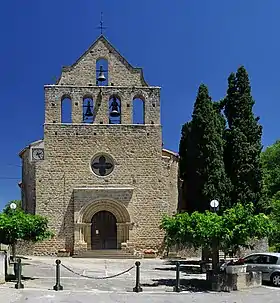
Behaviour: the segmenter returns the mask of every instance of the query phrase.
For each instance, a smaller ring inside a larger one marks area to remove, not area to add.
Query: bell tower
[[[102,34],[74,64],[62,68],[61,75],[55,84],[45,86],[45,111],[44,138],[41,144],[44,149],[44,158],[34,162],[35,168],[32,176],[25,178],[24,185],[28,188],[29,178],[34,178],[33,193],[35,213],[47,216],[56,237],[38,250],[48,248],[49,252],[64,248],[77,255],[92,249],[151,248],[158,248],[163,242],[163,233],[159,227],[163,215],[175,212],[177,205],[177,155],[162,148],[162,133],[160,119],[160,88],[148,85],[144,78],[142,69],[134,67],[115,49]],[[22,153],[22,158],[27,160],[27,147]],[[135,113],[135,104],[140,113]]]
[[[46,102],[45,115],[45,124],[56,124],[65,123],[63,116],[64,103],[66,99],[70,103],[71,111],[71,115],[66,123],[79,124],[133,124],[133,102],[136,98],[142,100],[143,106],[143,124],[148,125],[160,125],[160,102],[159,100],[160,88],[148,86],[144,79],[142,69],[132,67],[113,47],[104,36],[100,36],[94,44],[71,66],[67,67],[63,67],[61,76],[55,85],[45,85],[45,98]]]

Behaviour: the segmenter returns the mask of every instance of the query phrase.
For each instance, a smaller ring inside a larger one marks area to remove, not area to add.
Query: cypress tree
[[[232,183],[231,200],[231,204],[237,203],[238,201],[244,204],[253,202],[258,212],[262,208],[260,204],[262,188],[262,181],[260,155],[262,148],[261,142],[262,128],[258,122],[260,117],[255,117],[253,111],[254,101],[251,95],[251,88],[248,73],[243,66],[238,69],[236,74],[232,73],[228,79],[228,86],[227,95],[225,99],[225,108],[224,112],[227,119],[228,127],[225,133],[226,145],[224,157],[226,172]]]
[[[229,184],[225,171],[223,162],[224,146],[223,134],[225,126],[224,120],[219,111],[218,106],[214,106],[209,95],[207,87],[202,84],[199,88],[195,104],[191,121],[182,126],[182,135],[179,148],[180,162],[180,176],[183,181],[184,210],[192,212],[196,210],[202,212],[209,208],[209,204],[212,199],[216,199],[220,202],[221,208],[225,208],[228,202],[227,195]]]

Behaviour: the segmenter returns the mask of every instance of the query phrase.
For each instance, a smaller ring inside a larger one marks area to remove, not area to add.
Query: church
[[[162,139],[162,129],[160,115],[160,87],[151,86],[145,81],[142,69],[133,67],[102,34],[71,66],[63,67],[59,79],[53,84],[44,86],[45,108],[44,134],[42,140],[31,143],[19,153],[22,163],[22,180],[21,184],[22,206],[26,212],[46,216],[49,221],[49,227],[55,234],[54,238],[26,247],[29,253],[54,255],[62,249],[73,255],[81,256],[88,251],[105,250],[120,250],[125,249],[131,252],[146,249],[158,249],[162,246],[164,234],[160,227],[162,217],[166,214],[171,215],[177,211],[178,203],[178,154],[163,148]],[[138,116],[134,111],[139,110]]]

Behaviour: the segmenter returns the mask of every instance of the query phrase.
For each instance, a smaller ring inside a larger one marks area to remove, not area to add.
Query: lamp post
[[[17,207],[16,203],[12,202],[10,205],[10,208],[13,210],[15,210]]]
[[[14,243],[10,246],[12,246],[12,261],[16,262],[15,261],[15,243]],[[13,202],[10,204],[10,209],[14,212],[16,210],[17,206],[17,204]]]
[[[210,203],[210,210],[216,213],[219,209],[219,202],[216,200],[212,200]]]
[[[219,259],[219,253],[217,240],[213,240],[212,245],[212,268],[214,272],[218,267]],[[215,213],[219,210],[219,202],[215,199],[210,202],[210,210]]]

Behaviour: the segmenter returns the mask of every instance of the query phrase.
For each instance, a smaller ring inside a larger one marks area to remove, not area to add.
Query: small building
[[[54,85],[45,85],[45,118],[43,139],[32,143],[22,150],[19,154],[22,160],[22,181],[21,185],[23,206],[26,212],[48,216],[50,228],[56,233],[54,238],[32,246],[32,254],[55,254],[58,250],[65,249],[72,254],[81,254],[85,251],[103,249],[121,249],[122,245],[136,249],[159,248],[162,244],[164,235],[159,226],[163,215],[176,212],[178,201],[178,154],[162,148],[162,128],[160,118],[160,87],[149,86],[144,78],[142,69],[131,66],[102,34],[73,65],[63,68],[60,77]]]

